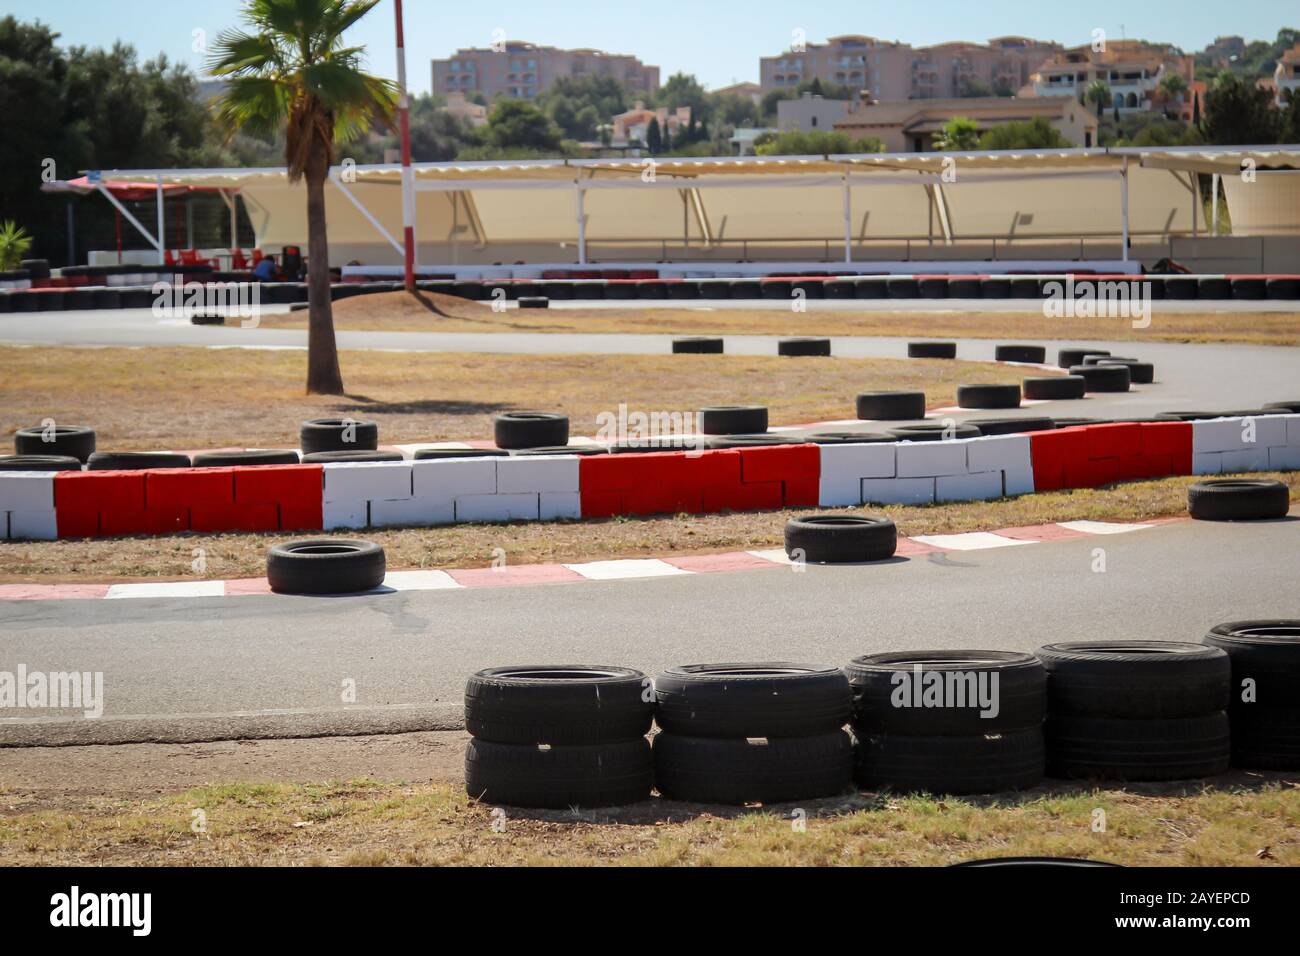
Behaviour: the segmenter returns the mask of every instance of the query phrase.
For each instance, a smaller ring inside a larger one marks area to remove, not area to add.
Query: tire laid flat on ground
[[[970,424],[978,428],[982,436],[989,436],[1026,433],[1036,431],[1053,430],[1057,427],[1053,419],[1046,417],[1009,417],[1007,418],[992,418],[971,420]]]
[[[267,554],[267,575],[271,590],[277,593],[300,594],[343,594],[370,591],[382,584],[386,571],[386,559],[382,547],[372,542],[348,539],[311,539],[272,545]]]
[[[522,457],[565,455],[587,456],[608,454],[609,449],[602,445],[579,444],[574,445],[543,446],[532,448],[519,449],[511,453],[515,456]]]
[[[1086,391],[1086,381],[1082,376],[1074,375],[1038,377],[1025,378],[1022,383],[1023,398],[1031,400],[1074,400],[1084,398]]]
[[[825,357],[831,355],[831,340],[827,338],[789,338],[778,341],[778,355],[790,357]]]
[[[555,413],[535,411],[504,412],[494,418],[494,436],[496,447],[503,449],[515,449],[567,445],[570,435],[570,424],[567,416]]]
[[[938,441],[981,437],[978,428],[968,423],[955,424],[950,426],[939,422],[930,422],[922,424],[900,426],[889,430],[890,435],[901,441]]]
[[[1046,347],[1030,345],[996,345],[995,350],[995,361],[1035,364],[1042,364],[1046,362]]]
[[[193,466],[188,455],[169,453],[126,452],[117,453],[106,452],[94,452],[87,461],[87,471],[120,470],[124,471],[162,469],[189,468]]]
[[[1084,377],[1086,392],[1128,392],[1131,384],[1131,374],[1128,368],[1122,365],[1077,365],[1069,368],[1069,374]]]
[[[799,738],[740,739],[702,738],[661,732],[654,739],[654,767],[656,787],[664,798],[735,805],[758,802],[766,804],[833,796],[843,793],[852,781],[853,749],[849,733],[842,730]]]
[[[215,452],[201,453],[194,455],[192,460],[194,467],[237,467],[300,464],[298,452],[290,450],[257,450],[238,452]]]
[[[860,738],[853,779],[864,789],[958,795],[1000,792],[1030,788],[1041,782],[1045,766],[1044,737],[1040,728],[995,734],[959,736],[937,736],[874,735]]]
[[[789,520],[784,528],[784,542],[786,553],[793,559],[801,559],[815,563],[848,563],[882,561],[893,557],[897,548],[897,530],[894,522],[886,518],[850,515],[829,514],[797,517]]]
[[[784,662],[684,665],[667,669],[655,679],[655,719],[661,730],[690,737],[729,738],[789,738],[831,733],[848,722],[851,709],[851,692],[847,677],[840,668]]]
[[[1084,778],[1129,781],[1164,781],[1207,777],[1226,771],[1230,763],[1229,715],[1221,711],[1205,715],[1163,719],[1122,719],[1052,716],[1047,723],[1047,771],[1050,776],[1067,779]]]
[[[1118,719],[1171,718],[1201,716],[1226,709],[1229,700],[1231,669],[1227,655],[1217,648],[1191,643],[1150,641],[1085,641],[1045,645],[1036,652],[1048,675],[1049,714],[1053,717],[1089,717]]]
[[[96,449],[96,435],[94,429],[83,426],[55,426],[51,428],[37,426],[19,429],[15,434],[15,452],[19,455],[47,455],[73,457],[84,463]]]
[[[724,342],[722,338],[699,337],[673,338],[672,345],[672,354],[724,354]]]
[[[575,806],[587,808],[625,805],[649,799],[654,780],[654,760],[648,740],[643,736],[631,740],[589,745],[548,746],[500,743],[472,738],[467,745],[465,763],[465,785],[469,797],[489,803],[530,808],[565,809]]]
[[[1204,643],[1224,650],[1230,658],[1232,671],[1232,692],[1229,709],[1232,733],[1232,763],[1238,767],[1266,770],[1300,770],[1300,619],[1266,619],[1225,623],[1212,628],[1203,639]]]
[[[1069,868],[1120,867],[1121,864],[1079,858],[1051,857],[1009,857],[967,861],[961,863],[951,864],[951,868],[996,868],[1000,867],[1059,868]]]
[[[866,432],[849,432],[821,432],[804,435],[801,441],[814,444],[853,444],[876,443],[891,443],[898,440],[892,436],[883,434]]]
[[[964,409],[1007,409],[1020,407],[1021,401],[1020,385],[1008,384],[972,384],[970,385],[959,385],[957,389],[957,406]]]
[[[1197,482],[1188,487],[1188,511],[1192,518],[1202,520],[1266,520],[1285,518],[1290,509],[1290,491],[1286,483],[1271,479],[1221,479]]]
[[[303,455],[301,460],[302,464],[340,462],[399,462],[405,460],[403,455],[399,452],[393,451],[384,451],[351,450],[345,451],[317,452]]]
[[[303,454],[325,451],[365,450],[372,451],[378,448],[378,426],[376,422],[347,419],[318,419],[303,422],[300,428],[300,443]]]
[[[763,406],[723,405],[702,408],[699,412],[700,431],[707,435],[752,435],[764,433],[768,430],[768,409]]]
[[[1154,367],[1153,363],[1130,359],[1114,359],[1104,358],[1095,363],[1099,365],[1122,365],[1128,368],[1130,372],[1130,380],[1132,384],[1154,384]]]
[[[859,737],[883,734],[911,736],[963,736],[1042,728],[1047,706],[1047,675],[1042,665],[1034,655],[1013,652],[972,650],[886,652],[854,658],[845,668],[853,694],[853,729]],[[981,688],[986,700],[980,700]]]
[[[650,730],[655,704],[647,693],[652,683],[642,672],[624,667],[581,665],[528,665],[490,668],[476,673],[467,682],[465,693],[465,729],[477,739],[512,744],[589,745],[644,737]]]
[[[910,342],[907,346],[907,354],[909,358],[955,359],[957,352],[957,342]]]
[[[82,464],[79,460],[70,456],[42,455],[15,455],[13,456],[0,456],[0,471],[9,472],[21,471],[36,472],[48,472],[77,471],[81,470]]]
[[[502,449],[465,448],[467,449],[421,449],[416,451],[413,456],[413,460],[436,460],[454,458],[502,457],[510,457],[510,451]]]
[[[916,420],[925,418],[926,410],[926,399],[924,391],[871,391],[858,394],[855,402],[856,417],[861,420]]]
[[[1082,365],[1088,356],[1110,356],[1110,352],[1106,350],[1089,348],[1067,348],[1058,351],[1058,366],[1067,369],[1078,365]]]

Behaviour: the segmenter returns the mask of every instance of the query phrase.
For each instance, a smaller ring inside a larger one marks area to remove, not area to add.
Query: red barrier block
[[[1142,453],[1141,432],[1142,425],[1135,423],[1109,423],[1088,426],[1084,428],[1088,458],[1093,459],[1136,457]]]
[[[747,511],[780,509],[783,505],[784,493],[782,483],[778,481],[745,483],[730,487],[720,487],[704,489],[702,503],[704,512],[732,511],[741,512]]]
[[[130,512],[143,511],[145,507],[145,471],[98,471],[94,472],[57,472],[54,484],[55,509],[65,508],[83,513],[121,510]]]
[[[1177,457],[1185,454],[1191,456],[1193,441],[1193,425],[1189,422],[1170,422],[1166,423],[1140,423],[1142,453],[1146,455],[1166,455]]]
[[[820,450],[816,444],[772,446],[741,449],[741,479],[744,483],[805,479],[818,480],[820,476]]]
[[[1082,426],[1048,431],[1030,432],[1032,466],[1034,475],[1034,487],[1036,491],[1058,490],[1071,485],[1066,484],[1065,469],[1067,464],[1076,465],[1086,460],[1085,430]]]
[[[820,483],[818,479],[798,479],[784,482],[784,504],[788,507],[818,506],[820,502]]]
[[[744,451],[725,449],[692,453],[678,453],[682,459],[679,472],[683,479],[691,488],[700,489],[711,486],[727,486],[737,484],[743,480]]]
[[[702,490],[682,487],[665,487],[661,488],[647,487],[639,489],[630,489],[622,493],[623,513],[641,515],[689,513],[694,515],[702,511]]]
[[[294,504],[313,498],[319,503],[323,495],[323,466],[318,464],[297,465],[238,467],[232,469],[234,478],[234,502],[241,505],[256,504]]]
[[[323,529],[323,508],[320,501],[304,501],[300,503],[284,504],[279,505],[279,526],[281,530],[302,531],[317,531]]]
[[[221,504],[197,506],[190,509],[190,526],[193,531],[210,533],[280,531],[280,518],[278,505],[272,504]]]
[[[583,518],[607,518],[616,516],[624,513],[622,496],[621,492],[595,491],[589,491],[584,483],[580,494],[581,512]],[[583,458],[584,462],[591,459]],[[580,478],[582,473],[580,465]]]
[[[90,538],[99,536],[100,516],[98,510],[68,506],[56,506],[56,520],[58,538]]]
[[[147,536],[180,533],[190,530],[189,510],[185,508],[166,507],[168,508],[131,510],[117,509],[101,513],[99,534],[103,537]]]
[[[1118,458],[1067,461],[1064,468],[1065,488],[1091,488],[1114,483],[1120,480]]]
[[[190,469],[166,469],[152,470],[145,473],[145,503],[147,509],[172,509],[196,506],[213,506],[234,503],[234,468],[194,468]]]

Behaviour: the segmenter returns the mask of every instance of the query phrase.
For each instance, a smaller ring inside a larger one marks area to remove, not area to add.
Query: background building
[[[520,41],[508,41],[500,49],[462,48],[451,58],[432,61],[432,90],[443,95],[458,92],[468,95],[477,92],[490,99],[498,95],[521,99],[530,99],[547,89],[560,77],[610,76],[634,91],[653,92],[659,87],[659,67],[642,64],[636,56],[608,53],[591,49],[567,50]]]
[[[855,138],[874,137],[882,141],[886,152],[923,152],[933,149],[933,141],[949,120],[958,117],[974,120],[981,134],[996,126],[1043,117],[1062,137],[1075,146],[1090,147],[1097,145],[1098,119],[1072,96],[1018,98],[1000,97],[888,102],[860,101],[852,103],[849,112],[834,128]]]
[[[1033,96],[1073,96],[1081,99],[1092,84],[1099,81],[1108,86],[1112,99],[1112,109],[1117,108],[1121,114],[1152,109],[1158,98],[1153,95],[1167,72],[1178,72],[1190,84],[1193,78],[1192,58],[1173,54],[1138,40],[1109,40],[1101,52],[1085,45],[1060,52],[1042,64],[1033,77]]]
[[[1288,92],[1292,97],[1300,95],[1300,43],[1298,43],[1282,55],[1277,64],[1273,78],[1278,106],[1285,104]]]
[[[880,101],[990,95],[1011,95],[1028,82],[1031,75],[1044,61],[1064,48],[1060,44],[1015,36],[994,38],[986,44],[955,42],[920,48],[861,35],[846,35],[830,38],[825,44],[808,44],[803,51],[792,51],[760,59],[761,86],[764,92],[793,88],[817,78],[823,83],[845,84],[854,90],[869,89]]]
[[[777,101],[777,129],[782,132],[789,131],[799,131],[830,130],[847,115],[850,101],[829,99],[806,92],[800,98]]]

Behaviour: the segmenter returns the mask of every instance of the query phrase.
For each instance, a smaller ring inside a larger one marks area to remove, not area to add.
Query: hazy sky
[[[995,35],[1019,34],[1071,44],[1085,43],[1099,26],[1111,37],[1125,36],[1172,43],[1189,50],[1200,49],[1220,34],[1272,40],[1281,26],[1300,27],[1300,9],[1294,0],[1262,0],[1233,4],[1193,0],[1095,0],[1089,3],[1029,3],[1000,0],[896,0],[887,4],[853,0],[821,0],[814,4],[752,0],[737,4],[691,0],[479,3],[405,0],[409,75],[412,91],[430,89],[430,61],[465,46],[489,46],[495,29],[503,30],[508,38],[566,47],[587,47],[637,55],[645,62],[660,66],[664,78],[677,71],[692,72],[710,89],[741,80],[758,81],[758,58],[785,50],[796,27],[813,43],[837,34],[858,33],[920,45],[957,40],[984,41]],[[204,30],[209,39],[237,23],[241,0],[183,0],[177,4],[156,0],[46,0],[41,3],[0,0],[0,14],[42,20],[59,32],[67,45],[109,46],[117,38],[134,45],[147,58],[161,52],[201,70],[204,57],[192,51],[194,30]],[[348,38],[368,47],[373,72],[395,76],[393,0],[383,0]]]

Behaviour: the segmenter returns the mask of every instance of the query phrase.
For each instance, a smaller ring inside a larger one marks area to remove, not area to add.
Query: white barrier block
[[[9,513],[5,511],[0,511],[0,540],[8,540],[9,536]]]
[[[1300,446],[1290,445],[1286,446],[1276,446],[1269,449],[1269,470],[1300,470]]]
[[[541,492],[540,497],[539,516],[540,520],[578,519],[582,517],[581,513],[580,492]]]
[[[1033,472],[1030,435],[991,436],[968,440],[967,449],[969,472],[978,473],[997,470],[1003,472],[1003,494],[1010,496],[1032,493],[1034,489]]]
[[[954,501],[989,500],[1003,497],[1003,471],[993,471],[976,474],[937,477],[936,481],[935,500],[939,502]]]
[[[886,478],[895,476],[897,442],[862,444],[836,444],[820,445],[820,472],[822,477],[859,478]]]
[[[422,527],[455,523],[454,499],[410,498],[394,500],[372,500],[369,505],[369,523],[371,527],[415,526]]]
[[[862,490],[861,494],[863,503],[898,504],[924,504],[933,502],[935,491],[935,477],[919,478],[863,479],[861,483]]]
[[[408,462],[348,462],[344,463],[328,463],[324,465],[324,503],[362,500],[394,500],[412,497],[412,464]]]
[[[538,520],[540,512],[539,493],[527,494],[495,495],[472,495],[458,496],[455,501],[455,516],[457,522],[499,522],[519,520]]]
[[[25,510],[40,511],[54,509],[54,485],[55,472],[0,472],[0,512]]]
[[[1227,474],[1243,472],[1266,471],[1270,465],[1270,448],[1261,446],[1235,451],[1222,452],[1222,473]]]
[[[497,466],[499,461],[506,460],[492,457],[479,457],[460,459],[434,459],[414,462],[412,466],[413,490],[414,497],[439,499],[454,498],[464,495],[494,495],[497,490]]]
[[[1192,454],[1192,475],[1203,475],[1222,474],[1222,452],[1210,453]]]
[[[967,440],[960,441],[904,442],[897,445],[897,465],[896,474],[898,478],[921,477],[933,477],[941,475],[967,474]]]
[[[1300,414],[1285,416],[1287,432],[1287,445],[1300,447]]]
[[[577,492],[579,488],[579,457],[572,455],[528,456],[504,458],[497,461],[497,494],[556,492]]]
[[[323,502],[322,511],[322,526],[324,530],[345,529],[361,529],[368,526],[368,501],[355,499],[350,501],[330,502]]]
[[[57,523],[55,511],[51,508],[38,510],[17,510],[8,512],[8,537],[14,540],[57,540]],[[0,536],[4,529],[0,526]]]
[[[862,478],[841,476],[829,477],[823,474],[819,481],[819,505],[827,507],[839,507],[857,505],[862,504]]]
[[[1287,444],[1287,424],[1284,416],[1260,416],[1248,419],[1254,430],[1254,442],[1244,441],[1248,430],[1247,419],[1238,417],[1198,421],[1193,422],[1193,454],[1227,451],[1241,451],[1256,447],[1267,447]]]

